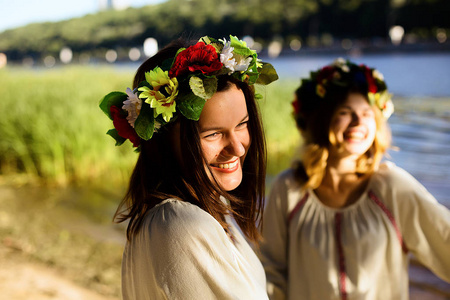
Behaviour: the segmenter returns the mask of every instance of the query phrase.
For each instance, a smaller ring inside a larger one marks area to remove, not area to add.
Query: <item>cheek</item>
[[[371,138],[373,138],[374,140],[376,133],[377,129],[377,125],[375,120],[372,120],[368,125],[369,130]]]
[[[207,142],[203,142],[202,140],[201,145],[203,154],[206,160],[206,161],[210,162],[219,155],[219,151],[216,150],[217,147],[213,143]]]
[[[348,123],[350,123],[344,118],[337,117],[333,119],[330,126],[332,131],[336,133],[340,131],[344,130],[348,127]]]
[[[251,140],[250,135],[248,129],[243,132],[240,138],[240,141],[244,148],[245,148],[245,152],[247,153],[249,148],[251,144]]]

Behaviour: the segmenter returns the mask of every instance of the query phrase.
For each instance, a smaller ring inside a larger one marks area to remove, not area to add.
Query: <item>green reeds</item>
[[[112,90],[124,91],[131,84],[133,69],[120,70],[111,67],[73,66],[50,69],[35,69],[7,68],[0,71],[0,113],[0,173],[4,175],[23,174],[62,184],[81,181],[113,181],[119,183],[126,182],[137,156],[129,142],[120,147],[114,147],[114,140],[105,134],[108,129],[112,128],[112,122],[106,118],[98,107],[100,99]],[[266,97],[260,102],[264,120],[268,144],[269,162],[268,172],[274,174],[289,165],[291,155],[298,142],[298,134],[291,116],[291,104],[296,82],[280,80],[258,91]]]
[[[122,147],[114,147],[114,141],[104,133],[113,125],[103,114],[98,107],[99,100],[108,92],[114,90],[123,90],[131,83],[132,72],[117,72],[110,68],[80,67],[67,67],[50,70],[42,69],[37,70],[9,69],[0,70],[0,113],[0,173],[4,175],[17,174],[24,174],[63,184],[73,181],[91,179],[122,181],[126,178],[137,156],[132,150],[131,143]]]

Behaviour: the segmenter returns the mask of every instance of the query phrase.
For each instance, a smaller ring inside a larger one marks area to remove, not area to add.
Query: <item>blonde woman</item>
[[[380,163],[386,150],[390,145],[390,133],[386,120],[393,111],[393,106],[383,78],[379,72],[364,65],[358,65],[340,59],[331,64],[311,73],[311,77],[303,80],[297,91],[294,103],[294,115],[304,142],[299,159],[292,168],[280,174],[273,185],[264,216],[263,244],[261,248],[262,260],[266,273],[270,299],[374,299],[408,299],[408,254],[412,253],[422,263],[444,280],[450,281],[450,213],[416,180],[404,170],[389,162]]]

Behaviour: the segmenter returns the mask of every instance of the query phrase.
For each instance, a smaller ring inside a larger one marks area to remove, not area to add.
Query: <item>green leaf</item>
[[[178,98],[177,103],[177,108],[187,119],[198,121],[199,118],[202,110],[206,101],[200,97],[197,96],[192,93],[183,93],[183,96]]]
[[[245,45],[243,41],[239,40],[237,37],[230,35],[231,47],[233,47],[234,48],[233,53],[241,55],[245,57],[252,56],[256,55],[256,51],[252,50]]]
[[[214,47],[217,53],[220,53],[222,50],[224,46],[224,44],[218,40],[214,38],[207,36],[201,37],[199,41],[203,42],[207,45],[210,45]]]
[[[178,49],[178,50],[173,59],[173,64],[175,62],[176,58],[180,52],[184,51],[185,50],[187,49],[185,48],[182,48]]]
[[[269,63],[263,63],[263,65],[261,69],[260,70],[260,74],[256,82],[258,84],[266,85],[272,82],[277,80],[279,78],[277,73],[273,66]]]
[[[126,140],[125,138],[121,137],[118,133],[116,129],[111,129],[106,133],[115,139],[116,141],[115,146],[119,146],[123,144]]]
[[[189,80],[189,84],[191,89],[194,94],[195,95],[205,100],[209,99],[213,96],[217,89],[217,85],[218,81],[216,77],[211,77],[203,79],[200,78],[196,76],[192,76]]]
[[[211,43],[212,42],[211,38],[207,36],[204,36],[200,38],[199,41],[203,42],[207,45]]]
[[[112,92],[106,95],[100,102],[99,106],[104,113],[112,120],[112,118],[110,114],[110,107],[112,106],[116,106],[122,109],[123,103],[127,98],[129,96],[125,93],[115,91],[117,92]]]
[[[154,124],[155,126],[154,118],[154,114],[153,109],[149,106],[151,105],[145,104],[143,103],[140,113],[134,124],[135,126],[134,128],[139,137],[145,140],[147,140],[151,139],[154,131]]]
[[[170,58],[165,60],[164,60],[161,65],[161,69],[165,71],[169,71],[171,68],[175,59],[174,58]]]

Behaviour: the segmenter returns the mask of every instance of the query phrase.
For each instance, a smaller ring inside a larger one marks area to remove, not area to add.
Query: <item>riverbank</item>
[[[122,252],[125,241],[125,227],[111,223],[112,212],[120,198],[119,193],[115,195],[99,189],[47,187],[36,184],[7,184],[3,182],[0,186],[0,289],[5,299],[25,300],[29,299],[46,300],[50,299],[73,300],[120,300],[120,273]],[[411,300],[441,300],[450,299],[450,285],[444,282],[413,260],[410,271],[410,286]],[[103,197],[107,199],[99,201]]]

